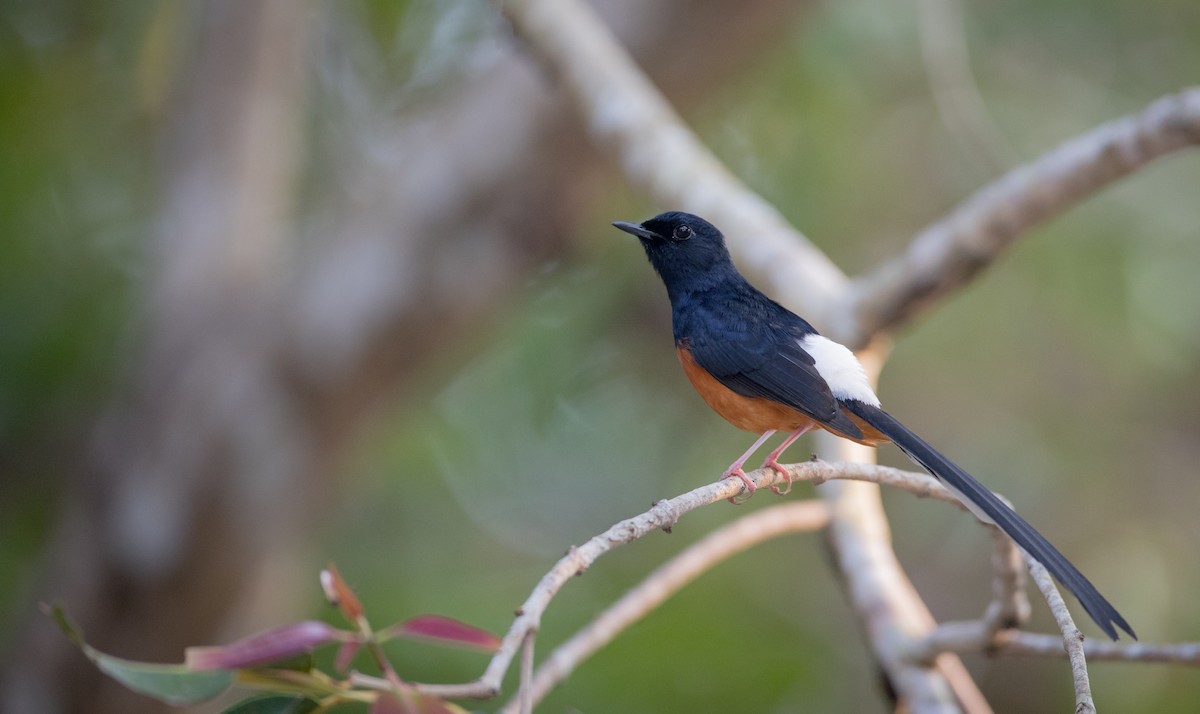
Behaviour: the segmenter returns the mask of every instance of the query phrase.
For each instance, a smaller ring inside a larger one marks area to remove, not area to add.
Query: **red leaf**
[[[350,669],[354,659],[362,647],[362,642],[358,641],[346,641],[339,648],[336,655],[334,667],[336,672],[343,673]]]
[[[369,708],[369,714],[414,714],[414,709],[391,692],[381,692]]]
[[[395,637],[426,641],[434,643],[460,645],[492,653],[499,648],[501,640],[488,631],[468,625],[452,618],[434,615],[422,615],[386,629],[384,639]]]
[[[320,579],[325,595],[329,603],[339,608],[343,615],[349,622],[357,624],[358,620],[363,614],[363,609],[360,602],[352,590],[345,582],[334,564],[330,563],[325,570],[321,570]]]
[[[187,669],[194,671],[249,668],[263,665],[303,654],[322,644],[338,641],[339,631],[326,623],[318,621],[305,621],[261,632],[228,645],[215,647],[191,647],[186,650],[185,658]]]
[[[409,690],[405,690],[401,695],[393,692],[382,692],[371,706],[369,714],[468,714],[465,709],[457,705],[440,699],[431,695]]]

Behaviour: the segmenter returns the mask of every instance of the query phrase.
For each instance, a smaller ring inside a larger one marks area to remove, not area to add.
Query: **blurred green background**
[[[560,185],[505,200],[519,218],[503,228],[554,233],[522,255],[519,268],[488,276],[505,255],[474,254],[476,237],[443,214],[420,224],[440,234],[409,261],[420,276],[446,270],[467,291],[501,281],[467,316],[417,322],[367,358],[351,383],[369,397],[314,420],[334,435],[313,459],[306,504],[261,569],[293,574],[237,625],[211,629],[225,639],[305,615],[325,616],[315,574],[335,560],[380,625],[426,611],[453,616],[500,633],[537,580],[571,543],[716,476],[751,438],[715,418],[686,387],[669,342],[669,310],[660,286],[635,243],[607,226],[673,207],[652,205],[623,185],[609,159],[584,147],[577,128],[550,135],[539,150],[572,152],[585,196]],[[1037,230],[967,289],[898,335],[880,390],[888,409],[1008,498],[1116,603],[1146,642],[1200,640],[1200,164],[1192,151],[1165,158]],[[1200,5],[1192,0],[806,3],[779,13],[768,42],[727,50],[738,59],[720,72],[687,75],[688,62],[715,42],[696,18],[725,18],[731,34],[754,3],[600,5],[652,70],[673,81],[688,120],[722,159],[853,276],[902,250],[913,234],[1015,162],[1196,82],[1200,68]],[[22,658],[32,599],[64,596],[37,573],[64,563],[51,547],[67,503],[119,497],[101,494],[95,458],[98,425],[138,382],[142,345],[153,340],[164,203],[171,197],[171,122],[177,122],[206,8],[172,3],[7,2],[0,5],[0,631],[8,663]],[[542,711],[886,711],[873,666],[816,535],[769,543],[717,568],[625,633],[552,694]],[[292,118],[300,127],[287,228],[292,247],[275,255],[286,281],[304,283],[307,265],[333,259],[337,219],[385,202],[392,184],[356,185],[348,156],[361,163],[394,161],[379,126],[454,123],[462,119],[459,99],[491,81],[500,67],[523,66],[551,98],[554,84],[530,67],[491,4],[462,0],[305,5],[311,41]],[[951,508],[885,493],[900,559],[939,619],[973,618],[988,601],[988,547],[985,532]],[[770,494],[691,515],[670,534],[619,549],[565,588],[549,610],[537,645],[543,655],[669,556],[718,525],[774,501]],[[1106,711],[1191,711],[1200,695],[1200,675],[1190,668],[1096,663],[1091,666],[1096,699]],[[964,658],[997,711],[1065,711],[1072,705],[1066,663],[1031,659]],[[930,89],[942,57],[922,58],[940,36],[921,24],[961,10],[971,67],[987,112],[954,126]],[[478,676],[483,656],[400,643],[393,648],[401,675],[422,681],[456,681]],[[495,182],[506,181],[506,160],[538,173],[526,147],[524,157],[496,160]],[[571,112],[547,104],[528,111],[552,114],[561,125],[578,124]],[[496,119],[494,144],[480,144],[500,155],[508,127]],[[1053,628],[1044,606],[1035,600],[1033,628]],[[402,374],[377,366],[407,350]],[[297,399],[298,412],[336,402]],[[469,199],[451,204],[454,215],[476,210]],[[125,657],[152,656],[123,641]],[[808,455],[805,441],[789,452],[795,461]],[[908,467],[886,448],[883,462]]]

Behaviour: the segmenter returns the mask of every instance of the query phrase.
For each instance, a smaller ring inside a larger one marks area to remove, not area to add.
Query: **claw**
[[[778,459],[787,448],[798,438],[812,429],[814,425],[808,424],[797,428],[773,451],[767,457],[760,468],[771,468],[786,479],[786,488],[781,490],[775,485],[769,486],[776,495],[785,495],[789,493],[792,487],[792,476],[784,467],[779,464]]]
[[[755,492],[758,488],[745,472],[740,466],[734,466],[725,472],[719,480],[723,480],[727,478],[734,477],[740,478],[745,486],[747,498]],[[736,496],[726,499],[732,504],[736,505],[740,503]]]
[[[789,494],[792,489],[793,481],[789,471],[775,460],[768,458],[759,468],[770,468],[778,473],[785,479],[786,487],[782,489],[772,483],[769,487],[773,493],[780,496]]]

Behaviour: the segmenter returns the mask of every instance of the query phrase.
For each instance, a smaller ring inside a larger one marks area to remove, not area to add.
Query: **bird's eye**
[[[694,233],[690,226],[684,225],[680,225],[673,230],[673,238],[678,241],[684,241],[690,239]]]

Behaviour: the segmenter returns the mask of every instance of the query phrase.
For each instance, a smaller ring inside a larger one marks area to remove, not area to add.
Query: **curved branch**
[[[1169,152],[1199,141],[1200,89],[1161,99],[1140,115],[1112,122],[1064,145],[975,194],[946,219],[924,230],[902,256],[848,286],[842,273],[786,223],[772,207],[731,176],[698,141],[579,0],[507,0],[501,4],[506,15],[547,69],[563,83],[597,140],[615,150],[626,176],[663,204],[702,213],[722,226],[740,263],[766,278],[776,298],[809,314],[836,339],[858,348],[915,315],[918,308],[950,293],[986,266],[1022,232],[1053,216],[1108,183]],[[912,709],[940,710],[954,704],[946,679],[902,656],[934,628],[933,620],[894,558],[877,489],[841,487],[826,495],[833,507],[831,532],[839,553],[839,566],[861,616],[866,617],[871,642],[899,697]],[[499,678],[491,666],[481,683],[494,689]],[[997,611],[989,628],[1008,612]],[[898,586],[880,591],[882,582]],[[1015,599],[1006,607],[1019,612]]]
[[[1200,86],[1158,99],[1140,113],[1111,121],[1068,141],[1030,163],[1017,168],[973,194],[947,216],[921,231],[903,253],[868,274],[855,278],[846,296],[837,303],[834,324],[843,329],[837,336],[851,346],[861,346],[878,333],[895,329],[924,309],[965,284],[1028,230],[1059,214],[1114,181],[1169,153],[1200,144]]]
[[[1062,633],[1062,642],[1071,666],[1076,705],[1075,710],[1076,714],[1095,713],[1095,706],[1092,695],[1083,644],[1085,640],[1083,633],[1077,628],[1063,599],[1046,568],[1039,562],[1026,556],[1029,569],[1034,581],[1043,594]]]
[[[826,504],[818,501],[801,501],[772,507],[749,514],[707,535],[658,568],[550,654],[533,676],[531,691],[519,694],[500,711],[515,712],[518,702],[529,696],[534,704],[541,701],[551,689],[563,681],[583,661],[613,640],[616,635],[660,605],[690,582],[722,561],[764,541],[787,534],[821,529],[828,523],[829,513]]]
[[[582,574],[600,557],[618,547],[658,530],[669,530],[683,515],[702,507],[741,495],[746,490],[740,479],[726,478],[656,504],[647,511],[617,523],[578,547],[573,547],[545,574],[520,608],[500,647],[480,679],[466,684],[416,684],[421,691],[440,697],[490,698],[498,693],[504,676],[525,638],[540,627],[541,616],[563,585],[572,578]],[[836,480],[860,481],[896,487],[919,497],[936,499],[962,507],[953,495],[929,476],[871,464],[811,462],[784,466],[791,480],[819,484]],[[785,483],[785,477],[773,469],[752,470],[747,475],[758,489]]]

